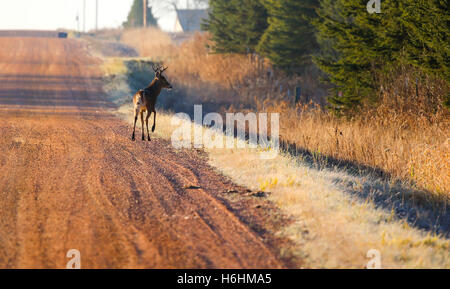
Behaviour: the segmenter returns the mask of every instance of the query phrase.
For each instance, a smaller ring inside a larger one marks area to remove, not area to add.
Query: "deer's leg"
[[[138,111],[139,110],[135,109],[134,118],[134,124],[132,136],[132,139],[134,142],[135,138],[135,132],[136,124],[138,116]]]
[[[142,138],[143,142],[145,140],[144,125],[144,113],[142,110],[140,114],[141,118],[142,132]]]
[[[151,115],[151,111],[148,111],[146,117],[146,121],[145,119],[146,123],[146,126],[148,138],[148,141],[152,140],[150,138],[148,123],[149,119],[149,118]]]
[[[153,110],[154,118],[154,120],[152,128],[152,132],[154,132],[156,123],[156,110]]]

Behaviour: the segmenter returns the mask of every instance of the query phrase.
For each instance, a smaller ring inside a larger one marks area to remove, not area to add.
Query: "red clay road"
[[[285,266],[277,258],[273,250],[217,196],[218,192],[236,187],[209,168],[198,152],[175,152],[167,141],[155,139],[151,142],[130,142],[130,127],[111,112],[112,106],[104,96],[98,59],[90,57],[83,42],[69,39],[21,38],[0,38],[0,268],[64,268],[69,260],[66,256],[67,250],[76,249],[81,252],[81,268],[277,268]]]

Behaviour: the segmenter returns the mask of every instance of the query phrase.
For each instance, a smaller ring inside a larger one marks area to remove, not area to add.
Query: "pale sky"
[[[86,1],[86,30],[88,31],[95,28],[95,5],[96,0],[0,0],[0,30],[13,29],[54,30],[60,28],[76,30],[77,26],[76,16],[79,15],[79,29],[83,30],[83,1]],[[98,0],[98,24],[99,28],[114,28],[118,27],[125,21],[132,4],[133,0]],[[161,28],[169,31],[173,28],[175,19],[173,11],[166,9],[167,5],[163,5],[164,0],[149,0],[155,6],[154,13]],[[184,1],[180,1],[179,8],[185,8]]]

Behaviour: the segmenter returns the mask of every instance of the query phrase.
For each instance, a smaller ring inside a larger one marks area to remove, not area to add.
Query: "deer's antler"
[[[168,67],[166,67],[165,69],[163,65],[159,65],[155,66],[156,65],[152,64],[152,67],[155,73],[159,73],[160,74],[165,71]]]
[[[156,66],[153,64],[152,63],[152,67],[155,73],[159,72],[161,68],[160,66]]]

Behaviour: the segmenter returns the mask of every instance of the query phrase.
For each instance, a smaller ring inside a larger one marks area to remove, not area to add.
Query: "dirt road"
[[[99,60],[88,55],[82,42],[68,39],[22,38],[0,38],[0,268],[64,268],[69,260],[65,255],[70,248],[80,250],[82,268],[275,268],[283,266],[269,247],[217,196],[217,192],[235,188],[233,184],[211,170],[197,152],[175,152],[167,141],[156,139],[151,142],[130,142],[130,127],[111,113],[112,106],[105,98],[101,88]]]

